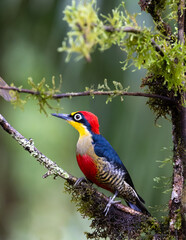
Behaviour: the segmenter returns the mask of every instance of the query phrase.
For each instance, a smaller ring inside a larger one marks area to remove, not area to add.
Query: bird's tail
[[[140,212],[149,216],[151,216],[151,215],[140,200],[138,200],[136,204],[134,204],[130,202],[126,201],[126,202],[128,206],[136,211]]]

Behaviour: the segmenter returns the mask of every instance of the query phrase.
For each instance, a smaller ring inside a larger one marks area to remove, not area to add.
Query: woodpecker
[[[77,143],[76,156],[78,164],[81,170],[87,179],[98,186],[111,192],[115,194],[109,201],[105,209],[105,215],[107,215],[111,205],[121,201],[113,200],[117,197],[123,198],[129,207],[135,210],[150,216],[150,214],[143,204],[145,203],[143,199],[139,196],[135,189],[134,185],[130,176],[127,170],[116,152],[112,147],[108,141],[100,134],[99,129],[99,124],[98,119],[93,113],[85,111],[79,111],[69,114],[52,114],[53,116],[64,119],[76,129],[79,133],[79,138]]]

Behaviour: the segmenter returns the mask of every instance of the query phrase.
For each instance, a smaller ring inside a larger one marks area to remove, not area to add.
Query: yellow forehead
[[[71,113],[72,116],[76,114],[78,111],[74,112]]]

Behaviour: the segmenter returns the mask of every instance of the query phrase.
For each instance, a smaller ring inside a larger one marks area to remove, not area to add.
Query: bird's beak
[[[71,116],[69,115],[71,114],[58,114],[52,113],[51,115],[56,117],[61,118],[68,121],[72,120]]]

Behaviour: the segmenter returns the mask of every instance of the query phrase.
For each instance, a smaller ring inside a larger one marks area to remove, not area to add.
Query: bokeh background
[[[68,30],[68,25],[62,20],[64,7],[72,1],[52,0],[0,0],[0,7],[1,11],[0,18],[0,76],[9,84],[13,82],[16,86],[28,87],[27,78],[32,77],[35,82],[39,82],[44,76],[49,84],[53,75],[58,83],[59,75],[62,74],[63,78],[62,92],[83,91],[86,86],[96,86],[106,78],[111,86],[113,81],[120,81],[126,87],[130,86],[130,91],[140,91],[140,80],[145,74],[145,70],[138,70],[134,73],[132,68],[124,72],[121,69],[122,65],[120,62],[124,60],[126,56],[118,47],[114,46],[110,49],[102,53],[97,50],[92,56],[92,63],[87,63],[84,59],[77,62],[73,59],[68,63],[64,62],[67,54],[56,52]],[[44,180],[42,176],[46,171],[6,133],[0,129],[0,240],[56,240],[85,239],[84,231],[91,231],[89,227],[89,220],[81,218],[68,194],[64,193],[63,180],[48,178]],[[165,176],[164,183],[171,175],[171,167],[167,165],[161,169],[157,161],[161,161],[170,156],[171,140],[171,125],[169,121],[162,119],[158,121],[158,126],[154,124],[155,117],[146,104],[147,99],[139,97],[125,97],[122,103],[118,97],[106,105],[106,97],[96,97],[92,100],[89,96],[80,98],[66,99],[59,101],[64,113],[80,110],[87,110],[93,112],[99,117],[101,132],[116,150],[130,173],[138,192],[146,201],[146,206],[151,206],[150,211],[156,210],[153,215],[161,219],[160,207],[165,211],[170,194],[163,193],[163,182],[158,185],[152,179],[156,177]],[[75,159],[75,151],[78,134],[70,125],[59,119],[48,116],[39,113],[36,101],[31,100],[25,105],[24,110],[18,108],[14,109],[12,105],[1,98],[0,103],[1,113],[11,124],[16,129],[27,138],[33,138],[36,146],[42,152],[69,172],[78,177],[82,176]],[[110,13],[112,8],[118,5],[120,1],[98,0],[99,11],[105,14]],[[136,1],[126,0],[126,7],[130,13],[141,11]],[[152,19],[144,11],[138,19],[141,25],[144,20],[147,26],[153,26]],[[51,102],[54,107],[56,102]]]

